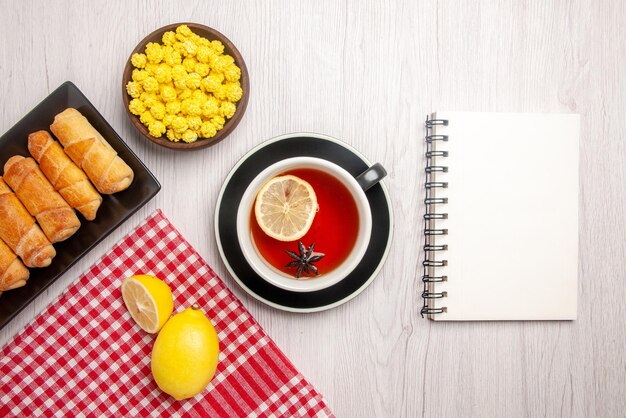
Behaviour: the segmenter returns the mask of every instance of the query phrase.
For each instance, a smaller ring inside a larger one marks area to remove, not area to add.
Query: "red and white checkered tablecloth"
[[[322,397],[296,369],[222,281],[162,214],[159,210],[118,244],[0,351],[0,416],[180,416],[316,416],[325,417],[333,416]],[[192,399],[178,401],[160,391],[151,376],[150,355],[155,336],[143,332],[132,320],[125,307],[121,296],[120,285],[125,277],[141,273],[153,274],[165,280],[173,290],[176,313],[197,302],[214,324],[220,340],[220,357],[215,377],[203,392]]]

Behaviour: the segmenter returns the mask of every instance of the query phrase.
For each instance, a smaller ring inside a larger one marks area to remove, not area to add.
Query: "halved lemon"
[[[147,275],[136,275],[126,278],[123,282],[121,288],[122,296],[125,304],[133,320],[145,331],[149,333],[157,333],[169,318],[173,310],[173,299],[171,290],[168,285],[161,280],[153,276]]]
[[[260,228],[269,236],[280,241],[294,241],[300,239],[307,233],[311,226],[318,209],[318,205],[315,192],[310,184],[301,178],[291,175],[284,175],[272,178],[258,192],[255,205],[255,217]]]

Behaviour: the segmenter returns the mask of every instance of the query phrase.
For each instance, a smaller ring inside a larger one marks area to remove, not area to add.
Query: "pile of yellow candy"
[[[127,93],[132,97],[128,108],[148,128],[150,135],[158,138],[165,134],[168,139],[175,142],[182,141],[190,143],[200,138],[212,138],[236,112],[236,103],[241,99],[243,92],[239,81],[241,74],[240,68],[236,66],[233,57],[223,53],[225,47],[219,40],[210,41],[193,33],[185,24],[177,27],[175,32],[171,31],[164,33],[162,37],[162,44],[148,42],[144,53],[136,53],[132,55],[131,62],[133,66],[132,79],[126,86]]]

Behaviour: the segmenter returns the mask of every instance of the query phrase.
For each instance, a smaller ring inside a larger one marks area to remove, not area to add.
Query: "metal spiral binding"
[[[435,220],[448,219],[448,213],[433,213],[433,205],[444,205],[448,203],[448,199],[444,197],[433,197],[432,194],[435,189],[448,189],[448,183],[443,181],[436,181],[432,178],[439,173],[448,173],[448,167],[443,165],[433,165],[433,158],[448,158],[448,151],[435,149],[435,142],[448,142],[448,135],[432,134],[433,126],[448,126],[448,119],[431,119],[427,118],[425,123],[426,133],[425,139],[427,148],[425,155],[427,162],[425,170],[426,176],[425,188],[426,194],[424,201],[426,212],[424,216],[424,235],[425,239],[423,248],[425,255],[423,265],[423,273],[422,280],[423,284],[421,316],[437,314],[447,312],[447,307],[434,308],[429,302],[434,299],[441,299],[447,297],[447,291],[434,292],[431,284],[444,282],[448,279],[446,275],[436,275],[436,269],[447,266],[448,260],[435,260],[435,254],[448,249],[447,245],[434,243],[437,236],[448,235],[448,230],[444,228],[435,228]]]

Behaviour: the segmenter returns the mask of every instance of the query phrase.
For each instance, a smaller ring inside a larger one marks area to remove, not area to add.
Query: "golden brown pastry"
[[[84,171],[100,193],[111,194],[124,190],[131,185],[134,175],[132,169],[118,156],[116,152],[80,112],[73,108],[69,108],[55,116],[54,123],[49,127],[62,144],[67,155]]]
[[[34,216],[49,240],[53,243],[62,241],[68,238],[76,232],[80,226],[80,222],[74,211],[54,189],[41,171],[33,158],[27,158],[20,156],[13,156],[6,163],[4,167],[4,181],[12,188],[19,199],[24,205],[30,214]]]
[[[26,284],[29,274],[28,270],[13,251],[0,239],[0,291],[4,291],[18,288]]]
[[[38,163],[41,170],[53,186],[70,206],[78,211],[88,220],[94,220],[103,198],[98,194],[83,171],[75,165],[65,153],[59,143],[53,139],[47,131],[43,130],[29,135],[28,146],[29,151]]]
[[[34,218],[30,215],[26,209],[4,181],[0,176],[0,237],[22,260],[27,267],[45,267],[49,265],[56,254],[54,248],[36,223]]]

